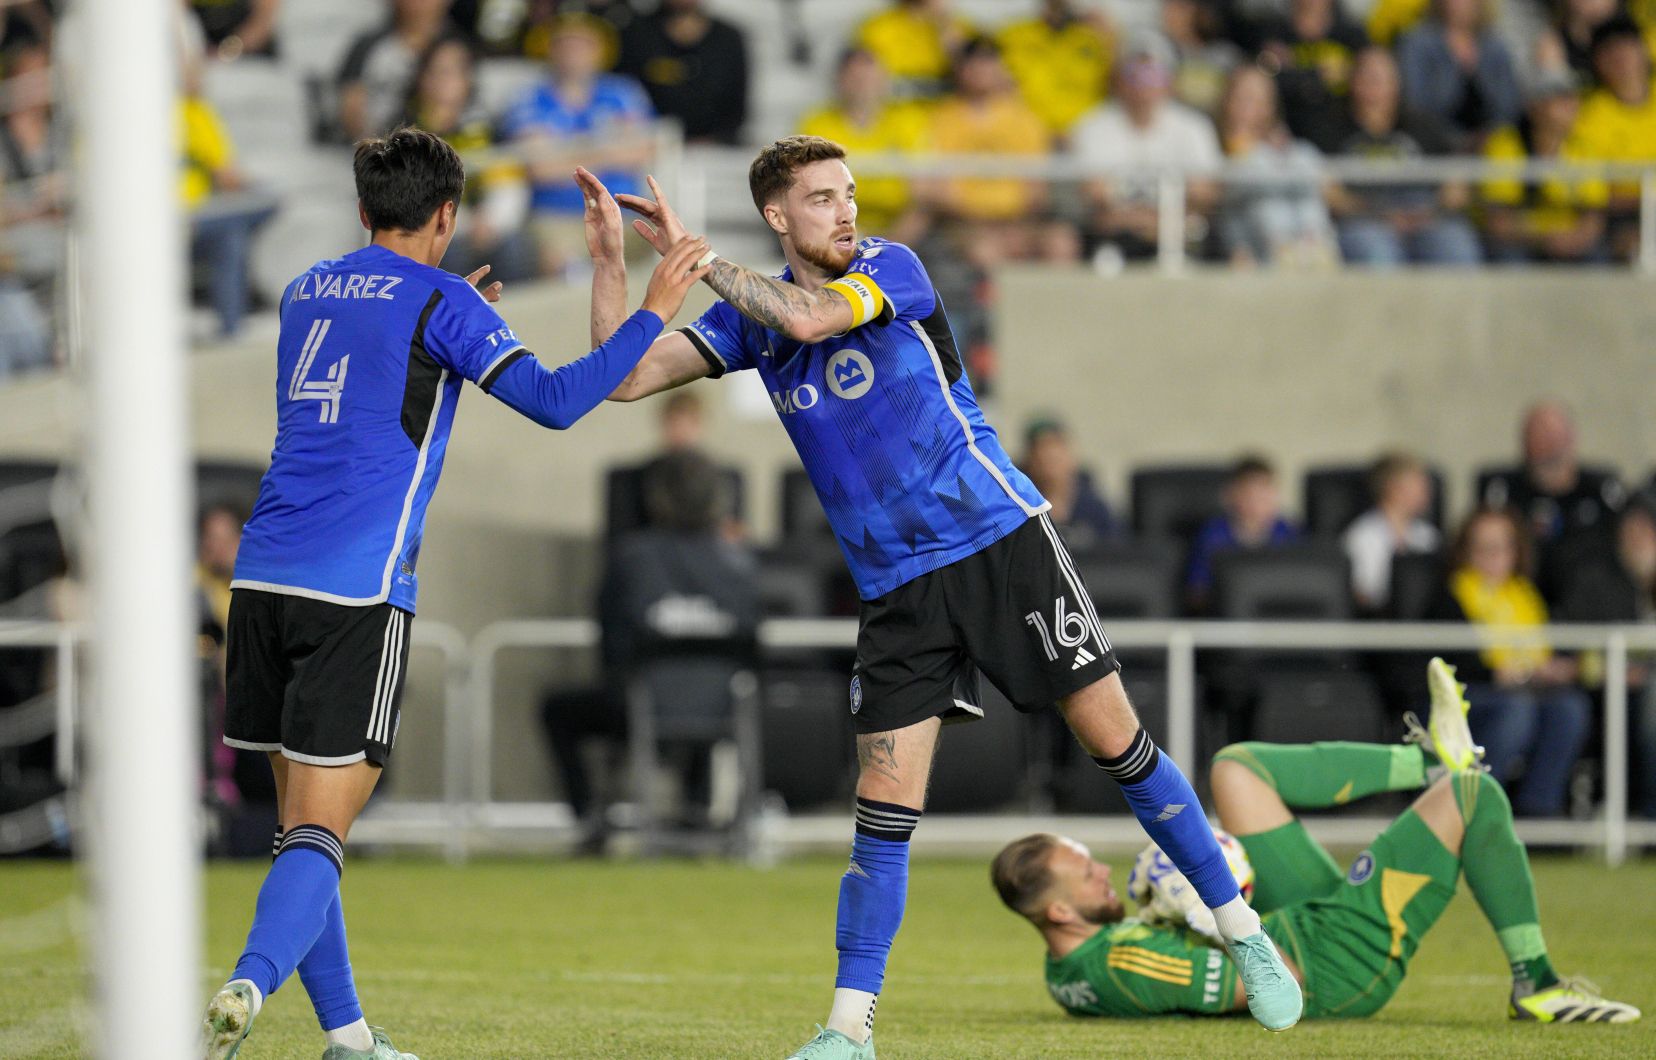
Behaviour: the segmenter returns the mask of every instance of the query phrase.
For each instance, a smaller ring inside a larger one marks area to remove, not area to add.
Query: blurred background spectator
[[[627,682],[652,655],[652,643],[660,639],[718,631],[753,630],[758,620],[757,558],[748,546],[730,540],[721,530],[727,503],[720,469],[692,447],[673,451],[646,468],[643,485],[648,527],[626,533],[612,543],[596,605],[600,625],[603,678],[601,688],[550,694],[543,705],[543,724],[568,797],[583,826],[582,852],[602,854],[609,832],[605,810],[583,756],[583,744],[598,738],[612,749],[628,737]],[[709,746],[691,746],[676,758],[685,788],[683,823],[702,824],[709,795]],[[693,688],[683,687],[672,708],[679,713],[725,709],[718,696],[700,697]],[[634,777],[634,787],[647,791],[647,779]]]
[[[1385,47],[1392,47],[1403,34],[1416,26],[1429,15],[1431,0],[1376,0],[1369,6],[1366,18],[1366,30],[1373,43]]]
[[[1019,466],[1051,505],[1050,517],[1063,533],[1070,546],[1078,550],[1122,537],[1124,529],[1107,502],[1096,488],[1090,472],[1082,466],[1067,428],[1057,420],[1042,417],[1030,423],[1025,434],[1025,450]]]
[[[831,139],[845,147],[854,166],[859,156],[874,154],[916,154],[926,147],[928,132],[927,115],[921,105],[892,99],[888,74],[871,53],[861,48],[848,48],[842,55],[836,68],[834,101],[806,115],[800,122],[800,133]],[[885,236],[906,244],[918,236],[910,209],[912,201],[910,182],[902,178],[857,174],[858,229],[861,234]]]
[[[456,30],[448,18],[450,0],[390,0],[390,17],[384,26],[360,35],[348,48],[337,79],[338,108],[337,123],[342,136],[348,143],[389,130],[401,116],[420,56],[439,38]]]
[[[1601,623],[1656,624],[1656,494],[1644,493],[1631,500],[1619,517],[1614,552],[1595,558],[1576,574],[1556,617],[1561,621]],[[1630,810],[1645,818],[1656,819],[1656,668],[1648,657],[1631,659],[1628,671],[1631,799]],[[1594,659],[1594,679],[1601,677],[1602,661]],[[1584,677],[1589,657],[1583,657]]]
[[[971,23],[954,12],[951,0],[894,0],[888,8],[871,16],[858,27],[855,38],[857,44],[874,55],[891,76],[902,94],[920,96],[931,95],[941,90],[952,69],[957,53],[976,32]]]
[[[1041,0],[1039,13],[1034,17],[1010,22],[997,34],[1002,56],[1026,103],[1041,117],[1051,135],[1063,139],[1080,116],[1104,99],[1108,89],[1116,48],[1116,32],[1102,9],[1083,5],[1075,0]]]
[[[693,143],[737,144],[746,118],[749,92],[749,68],[745,36],[735,24],[707,14],[703,0],[662,0],[656,13],[633,21],[622,37],[618,71],[643,83],[657,114],[679,120],[687,140]]]
[[[1374,465],[1370,480],[1374,506],[1357,518],[1342,534],[1342,544],[1351,562],[1353,594],[1361,609],[1374,614],[1384,610],[1389,600],[1393,560],[1397,555],[1435,553],[1441,545],[1441,534],[1426,518],[1432,503],[1432,486],[1425,463],[1412,454],[1399,452],[1385,455]]]
[[[1592,58],[1594,33],[1599,27],[1617,16],[1621,9],[1620,0],[1557,0],[1551,7],[1551,23],[1536,38],[1534,65],[1539,71],[1552,73],[1573,72],[1581,82],[1595,77]]]
[[[1492,261],[1509,264],[1551,262],[1600,262],[1608,259],[1604,237],[1608,187],[1603,180],[1554,178],[1537,182],[1520,180],[1487,180],[1481,185],[1487,251]],[[1581,150],[1573,138],[1580,102],[1573,75],[1562,70],[1541,73],[1529,92],[1525,112],[1516,124],[1494,130],[1483,145],[1485,159],[1517,162],[1547,160],[1582,162]]]
[[[1290,0],[1287,16],[1268,17],[1250,29],[1263,68],[1274,71],[1286,123],[1294,135],[1308,141],[1326,153],[1340,150],[1346,123],[1347,98],[1356,57],[1368,44],[1367,36],[1357,24],[1347,18],[1336,0]]]
[[[1293,138],[1278,114],[1276,82],[1258,66],[1244,65],[1232,71],[1219,110],[1219,137],[1227,161],[1245,172],[1272,179],[1253,183],[1235,179],[1224,184],[1216,221],[1217,249],[1222,258],[1236,264],[1281,264],[1330,267],[1339,261],[1334,229],[1324,198],[1320,154],[1308,143]],[[1275,179],[1292,175],[1304,178],[1290,183]]]
[[[1625,491],[1617,477],[1605,471],[1583,467],[1579,459],[1577,430],[1570,410],[1560,402],[1548,400],[1532,405],[1523,416],[1520,438],[1523,464],[1489,473],[1482,486],[1482,503],[1491,507],[1511,507],[1525,519],[1528,534],[1541,543],[1549,543],[1579,532],[1603,531],[1625,500]]]
[[[65,132],[56,116],[49,52],[43,43],[31,37],[1,53],[4,67],[3,97],[5,109],[0,126],[0,163],[3,167],[5,236],[16,276],[32,288],[48,295],[63,266],[65,233],[64,224],[67,189]]]
[[[1515,63],[1505,43],[1495,30],[1493,0],[1433,0],[1430,15],[1396,43],[1406,106],[1432,115],[1454,130],[1457,151],[1476,151],[1490,131],[1516,121],[1522,105]]]
[[[1086,189],[1093,209],[1092,240],[1115,247],[1128,261],[1153,257],[1158,247],[1160,220],[1156,171],[1170,168],[1197,172],[1216,169],[1222,157],[1211,119],[1171,97],[1174,57],[1170,44],[1160,34],[1146,33],[1133,38],[1116,69],[1116,96],[1081,119],[1074,131],[1074,153],[1084,162],[1101,167],[1122,167],[1134,171],[1133,176],[1092,181]],[[1198,176],[1186,182],[1187,231],[1198,240],[1204,232],[1206,216],[1218,199],[1218,183]]]
[[[186,0],[187,5],[198,18],[210,56],[221,61],[233,61],[241,57],[277,58],[277,21],[282,0]]]
[[[1235,43],[1223,37],[1220,13],[1212,0],[1161,0],[1161,29],[1172,46],[1175,57],[1173,96],[1190,108],[1215,116],[1230,73],[1245,57]]]
[[[692,453],[705,457],[705,409],[701,397],[691,388],[671,391],[659,399],[659,444],[656,452],[641,462],[610,468],[606,482],[606,533],[613,540],[633,530],[652,526],[652,516],[647,503],[647,484],[659,469],[668,466],[679,454]],[[739,469],[729,465],[714,465],[722,483],[717,516],[722,532],[734,541],[743,537],[742,517],[745,510],[743,479]]]
[[[1230,550],[1271,548],[1292,544],[1302,539],[1300,530],[1283,512],[1280,489],[1274,468],[1264,457],[1249,455],[1238,460],[1227,474],[1221,497],[1223,513],[1213,517],[1201,526],[1191,547],[1185,582],[1190,611],[1198,614],[1205,610],[1214,585],[1214,561],[1219,554]]]
[[[1439,184],[1375,184],[1361,188],[1335,184],[1330,199],[1338,220],[1338,238],[1345,262],[1385,268],[1408,263],[1457,266],[1477,265],[1483,257],[1476,233],[1462,211],[1469,198],[1465,185],[1452,181]],[[1397,61],[1383,48],[1371,47],[1358,54],[1353,74],[1346,130],[1337,153],[1357,158],[1410,160],[1450,154],[1454,148],[1451,132],[1434,116],[1403,106]]]
[[[577,162],[591,168],[614,194],[637,192],[642,187],[638,171],[651,154],[648,124],[655,114],[642,87],[630,77],[604,72],[611,43],[606,23],[587,15],[560,15],[553,22],[546,76],[513,101],[501,122],[500,136],[513,141],[525,152],[532,186],[533,226],[544,272],[556,275],[585,256],[582,195],[569,176]]]
[[[1485,748],[1485,763],[1505,786],[1517,782],[1514,811],[1523,816],[1561,815],[1567,810],[1571,774],[1590,733],[1590,703],[1586,694],[1574,684],[1577,669],[1573,660],[1555,653],[1544,642],[1536,639],[1492,646],[1477,654],[1458,655],[1453,659],[1471,705],[1468,721],[1474,738]],[[1528,538],[1522,523],[1510,510],[1485,507],[1468,517],[1457,536],[1446,590],[1432,610],[1432,618],[1510,629],[1542,626],[1548,622],[1548,610],[1537,587],[1524,573],[1530,563]]]
[[[1656,162],[1656,94],[1652,90],[1652,68],[1650,50],[1642,30],[1630,19],[1617,17],[1602,24],[1594,31],[1591,56],[1597,85],[1584,100],[1573,131],[1575,152],[1579,157],[1612,162],[1635,163]],[[1631,258],[1638,246],[1639,184],[1635,181],[1620,180],[1611,183],[1608,220],[1610,250],[1623,260]]]
[[[403,121],[439,135],[470,161],[458,232],[443,261],[449,270],[463,275],[489,263],[492,279],[507,282],[534,277],[539,271],[539,259],[532,237],[524,226],[529,204],[529,189],[523,165],[490,151],[496,137],[492,119],[477,101],[476,57],[468,39],[452,35],[439,38],[422,55],[409,88]]]

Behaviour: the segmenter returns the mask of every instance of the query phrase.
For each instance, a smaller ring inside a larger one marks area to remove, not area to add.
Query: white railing
[[[1463,624],[1206,621],[1125,621],[1107,626],[1117,649],[1163,649],[1166,653],[1168,728],[1165,749],[1189,772],[1197,770],[1197,651],[1205,649],[1337,650],[1447,652],[1542,640],[1560,650],[1604,652],[1604,802],[1593,820],[1520,820],[1520,837],[1535,845],[1600,847],[1608,864],[1620,865],[1633,846],[1656,847],[1656,823],[1628,820],[1628,667],[1630,653],[1656,655],[1656,626],[1562,625],[1516,630],[1484,629]],[[541,843],[571,822],[563,804],[497,800],[494,779],[496,669],[500,653],[511,650],[592,650],[598,644],[599,626],[590,619],[507,620],[486,625],[469,642],[451,626],[423,619],[414,625],[413,648],[437,652],[443,659],[441,800],[376,805],[352,833],[363,842],[438,847],[455,861],[494,841]],[[78,707],[76,653],[87,641],[82,628],[43,622],[0,622],[0,647],[33,647],[55,652],[59,776],[71,783]],[[759,642],[764,650],[844,650],[856,647],[855,619],[770,619],[760,625]],[[948,848],[960,848],[997,822],[1051,828],[1053,819],[998,816],[929,820],[920,838]],[[844,822],[835,816],[791,818],[772,842],[795,846],[843,840]],[[1385,823],[1361,817],[1314,823],[1312,830],[1334,842],[1362,842]],[[1071,819],[1062,826],[1106,841],[1125,842],[1139,838],[1133,823]]]
[[[1556,178],[1570,182],[1599,181],[1639,185],[1639,251],[1634,266],[1644,274],[1656,274],[1656,164],[1546,160],[1506,161],[1467,156],[1389,160],[1326,156],[1312,169],[1266,170],[1228,162],[1216,167],[1197,169],[1141,168],[1102,165],[1063,154],[1040,157],[987,154],[866,154],[853,158],[855,176],[915,179],[1016,178],[1042,183],[1073,184],[1107,179],[1156,184],[1159,215],[1157,261],[1160,270],[1171,275],[1186,267],[1185,225],[1187,190],[1193,180],[1245,186],[1347,184],[1359,186],[1499,182],[1517,181],[1526,185]],[[745,189],[752,148],[695,148],[688,158],[694,178],[680,188],[678,206],[686,221],[715,214],[713,189]],[[747,202],[745,194],[732,199],[727,195],[720,200]],[[744,219],[753,216],[738,205]]]

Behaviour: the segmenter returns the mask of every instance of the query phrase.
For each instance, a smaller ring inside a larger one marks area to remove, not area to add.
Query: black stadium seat
[[[779,483],[781,539],[792,542],[803,542],[821,539],[833,540],[833,533],[807,472],[802,468],[791,468],[783,472]]]
[[[1264,673],[1260,680],[1252,730],[1253,738],[1270,742],[1304,743],[1322,740],[1344,740],[1362,742],[1383,742],[1396,737],[1388,731],[1388,720],[1376,682],[1367,674],[1351,671],[1299,672]]]
[[[1158,537],[1175,537],[1188,544],[1202,524],[1221,510],[1220,495],[1230,469],[1228,465],[1174,465],[1140,468],[1132,473],[1130,488],[1133,530],[1137,536]]]
[[[849,708],[849,672],[823,669],[768,668],[761,673],[761,711],[762,781],[764,790],[780,795],[791,812],[834,803],[840,809],[848,807],[854,782],[854,746]]]
[[[1278,620],[1344,620],[1353,617],[1348,558],[1336,544],[1302,544],[1283,547],[1222,552],[1215,558],[1215,615],[1227,619]]]
[[[1394,556],[1392,563],[1388,609],[1389,617],[1401,621],[1422,621],[1426,619],[1435,598],[1443,586],[1446,578],[1446,557],[1441,553],[1415,553]]]
[[[196,463],[197,510],[216,504],[228,504],[250,513],[257,498],[259,488],[266,466],[261,464],[216,460],[203,460]]]
[[[1308,532],[1315,536],[1332,537],[1339,535],[1359,515],[1372,506],[1371,467],[1364,465],[1329,465],[1308,469],[1303,480],[1305,521]],[[1443,528],[1443,474],[1437,468],[1428,468],[1428,474],[1432,484],[1432,505],[1426,517],[1435,527]]]
[[[1006,809],[1027,792],[1026,784],[1031,726],[985,678],[982,682],[984,718],[945,726],[942,733],[930,783],[926,812],[982,812]]]
[[[1177,614],[1181,551],[1176,542],[1166,539],[1142,539],[1133,541],[1107,542],[1076,553],[1073,557],[1101,620],[1107,625],[1112,619],[1134,620],[1169,619]]]

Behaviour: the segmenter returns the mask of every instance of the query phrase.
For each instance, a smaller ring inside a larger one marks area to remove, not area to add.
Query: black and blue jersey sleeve
[[[847,298],[854,310],[853,329],[869,323],[884,325],[898,319],[912,320],[925,318],[932,313],[936,302],[935,290],[922,264],[912,250],[902,244],[873,240],[862,247],[845,274],[825,286]]]
[[[528,355],[522,343],[499,315],[470,284],[457,277],[455,282],[438,286],[424,333],[424,346],[439,365],[462,376],[487,392],[505,369],[514,361]]]
[[[710,367],[710,377],[717,378],[728,373],[753,368],[753,347],[756,329],[730,304],[721,300],[713,304],[704,314],[691,324],[678,330],[691,340]]]

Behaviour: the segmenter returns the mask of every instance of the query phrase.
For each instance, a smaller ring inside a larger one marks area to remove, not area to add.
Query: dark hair
[[[1246,454],[1235,461],[1228,470],[1225,481],[1227,485],[1234,485],[1243,479],[1259,475],[1275,478],[1275,470],[1272,464],[1263,456],[1256,454]]]
[[[756,207],[763,213],[764,207],[778,195],[786,192],[793,182],[795,172],[802,167],[820,161],[846,158],[846,152],[842,146],[830,140],[817,136],[795,135],[780,139],[761,150],[750,166],[749,173],[750,190]]]
[[[445,33],[438,36],[420,55],[407,85],[404,97],[404,108],[405,122],[409,125],[415,124],[420,117],[420,84],[439,52],[450,45],[463,48],[466,58],[468,89],[467,101],[463,104],[461,118],[465,118],[465,109],[474,102],[477,92],[476,66],[477,54],[470,40],[456,33]]]
[[[1472,530],[1481,520],[1493,518],[1506,522],[1513,530],[1516,550],[1514,574],[1524,576],[1530,574],[1533,551],[1532,538],[1524,519],[1513,508],[1481,505],[1466,517],[1456,534],[1451,553],[1451,570],[1460,570],[1470,564]]]
[[[1052,887],[1053,880],[1050,865],[1051,852],[1060,841],[1058,836],[1048,833],[1035,833],[1014,841],[1001,850],[991,864],[991,881],[1004,904],[1016,913],[1034,919],[1038,911],[1033,905]]]
[[[382,138],[366,138],[356,145],[354,164],[356,192],[371,229],[414,232],[422,229],[445,202],[459,202],[464,186],[464,166],[452,146],[428,131],[402,126]]]
[[[715,528],[724,512],[724,484],[718,468],[705,456],[691,449],[666,455],[651,468],[643,484],[645,509],[652,525],[666,530],[689,534],[705,533]]]
[[[1642,44],[1644,39],[1643,33],[1635,20],[1624,14],[1618,14],[1595,27],[1590,38],[1589,55],[1596,55],[1600,48],[1611,42],[1623,39],[1629,39]]]
[[[205,530],[208,523],[217,516],[225,516],[231,519],[239,529],[245,525],[251,515],[244,505],[233,501],[216,501],[203,506],[198,512],[197,525],[198,537]]]

